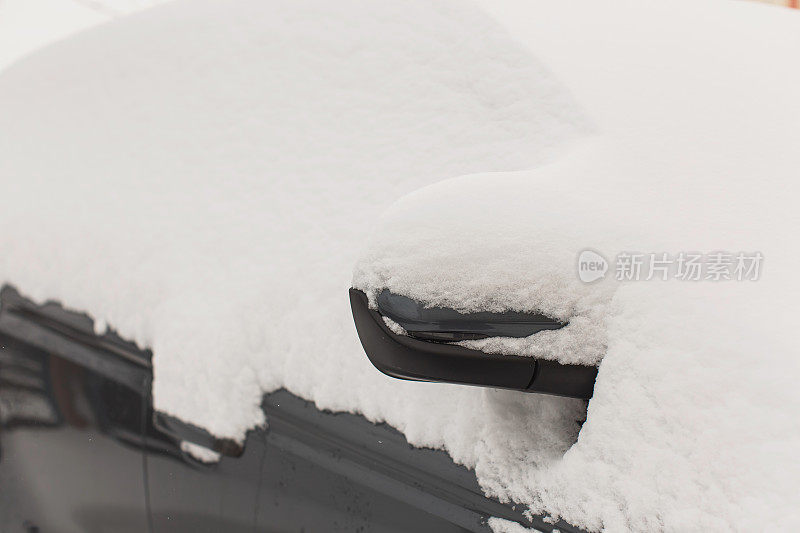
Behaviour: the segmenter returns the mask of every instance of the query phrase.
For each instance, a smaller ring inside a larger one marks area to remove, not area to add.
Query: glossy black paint
[[[55,355],[2,335],[0,339],[0,454],[0,524],[2,531],[47,531],[70,532],[101,531],[139,532],[147,530],[147,515],[142,471],[144,462],[142,431],[145,406],[139,391],[65,357]]]
[[[150,354],[110,333],[97,337],[88,317],[68,312],[55,305],[35,306],[7,288],[0,296],[0,531],[59,532],[87,531],[158,532],[320,531],[433,532],[487,531],[486,518],[496,515],[550,532],[553,526],[536,517],[531,523],[512,507],[483,496],[471,471],[454,464],[444,452],[412,448],[400,433],[385,425],[375,425],[357,415],[321,412],[312,404],[281,390],[265,396],[263,403],[269,426],[250,431],[243,445],[231,450],[197,428],[158,423],[150,399],[151,381]],[[184,439],[229,453],[214,464],[203,464],[181,449]],[[560,531],[577,531],[566,524],[558,523]]]

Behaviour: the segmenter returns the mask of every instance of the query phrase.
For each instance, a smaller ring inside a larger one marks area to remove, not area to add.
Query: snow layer
[[[15,64],[0,79],[0,165],[4,202],[0,217],[0,278],[39,300],[51,298],[85,311],[154,352],[155,407],[227,437],[241,438],[247,429],[262,423],[261,392],[284,386],[328,409],[358,410],[374,420],[388,420],[419,444],[443,446],[449,434],[461,461],[475,464],[479,434],[501,435],[487,419],[495,409],[528,404],[545,418],[538,454],[547,458],[563,453],[575,436],[583,404],[570,401],[566,416],[558,400],[524,398],[459,387],[421,385],[392,380],[375,371],[362,352],[352,322],[346,293],[358,251],[381,210],[402,194],[436,180],[469,172],[521,168],[541,163],[586,129],[586,123],[563,87],[481,11],[459,2],[409,2],[394,6],[361,1],[329,2],[191,1],[168,4],[100,26]]]
[[[261,422],[260,393],[283,386],[327,409],[352,411],[395,425],[413,444],[446,448],[455,460],[474,468],[484,490],[587,527],[610,530],[791,529],[800,526],[798,494],[798,370],[796,249],[798,85],[799,18],[786,11],[728,2],[492,2],[482,6],[526,46],[517,45],[488,15],[462,2],[338,3],[191,0],[165,5],[92,30],[18,63],[0,76],[0,177],[4,202],[0,217],[0,279],[39,299],[54,298],[92,315],[154,351],[156,407],[234,439]],[[359,249],[372,229],[376,235],[357,268],[356,283],[370,290],[387,285],[413,296],[466,309],[538,309],[572,321],[561,336],[515,347],[504,343],[484,349],[602,362],[588,418],[582,401],[449,385],[405,382],[379,375],[363,355],[350,320],[346,291]],[[764,275],[758,283],[646,283],[581,285],[575,279],[575,254],[589,246],[611,257],[616,251],[759,250],[766,256]],[[444,178],[485,171],[494,173],[455,178],[406,197],[375,228],[377,215],[396,197]],[[559,86],[532,56],[533,49],[570,89]],[[534,167],[533,172],[495,173]]]
[[[220,454],[209,449],[183,440],[180,445],[181,450],[202,463],[211,464],[218,462],[222,458]]]
[[[527,528],[515,522],[514,522],[496,517],[493,517],[488,520],[488,524],[495,533],[539,533],[539,531],[533,528]]]
[[[402,198],[384,217],[356,270],[354,284],[372,293],[384,287],[431,304],[465,309],[507,309],[541,311],[579,325],[525,339],[499,339],[469,343],[488,351],[534,355],[569,362],[595,362],[604,355],[587,419],[576,444],[559,460],[512,477],[512,454],[476,467],[484,489],[589,527],[610,530],[796,530],[800,525],[800,465],[794,456],[800,447],[800,394],[794,384],[800,375],[800,343],[797,336],[800,255],[797,249],[800,153],[800,68],[800,16],[749,4],[636,2],[605,3],[485,2],[485,8],[504,21],[515,36],[535,50],[570,88],[597,125],[598,133],[555,162],[524,172],[465,176],[438,183]],[[763,275],[757,282],[602,282],[586,285],[577,278],[576,261],[580,250],[596,249],[612,260],[618,252],[759,251],[765,256]]]

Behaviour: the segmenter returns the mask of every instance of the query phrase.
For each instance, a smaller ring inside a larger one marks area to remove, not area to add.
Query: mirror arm
[[[563,365],[555,362],[526,357],[489,354],[457,345],[421,340],[392,332],[385,323],[380,313],[369,308],[366,293],[350,288],[350,299],[353,316],[361,343],[369,359],[378,370],[392,377],[409,380],[465,384],[542,393],[588,399],[592,394],[597,371],[596,367],[577,365]]]

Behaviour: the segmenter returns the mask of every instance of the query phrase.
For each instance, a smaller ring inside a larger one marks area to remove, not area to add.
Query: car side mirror
[[[597,371],[596,366],[566,365],[551,361],[527,357],[489,354],[452,343],[462,340],[486,338],[491,336],[522,337],[534,334],[539,331],[557,329],[566,325],[544,316],[520,313],[478,313],[466,314],[444,308],[428,308],[412,299],[383,290],[377,297],[377,309],[370,309],[367,295],[362,291],[350,288],[350,301],[356,328],[363,347],[372,364],[380,371],[392,377],[410,380],[464,384],[542,393],[586,399],[591,398]],[[406,334],[396,333],[386,324],[385,317],[401,326]]]

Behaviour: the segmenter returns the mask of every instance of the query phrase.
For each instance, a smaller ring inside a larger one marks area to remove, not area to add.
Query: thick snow
[[[440,418],[462,403],[460,419],[446,431],[465,443],[461,460],[474,462],[476,434],[484,432],[481,411],[526,400],[473,389],[405,383],[381,376],[368,362],[354,333],[347,295],[353,263],[378,214],[398,196],[437,179],[481,170],[522,168],[542,162],[589,127],[565,90],[482,12],[456,2],[413,2],[393,7],[361,2],[215,2],[196,0],[162,6],[94,29],[13,65],[0,80],[0,166],[5,204],[0,216],[0,277],[39,299],[53,298],[85,311],[154,351],[156,407],[210,429],[218,435],[241,438],[245,430],[262,422],[261,392],[283,386],[330,409],[359,410],[374,420],[388,419],[419,444],[445,445],[439,419],[414,415],[438,402]],[[561,427],[560,402],[542,398],[533,406],[554,419],[539,453],[552,457],[564,451],[578,429],[574,423]],[[581,417],[581,402],[571,402],[570,420]]]
[[[385,287],[428,303],[466,309],[507,309],[542,311],[571,322],[569,327],[524,339],[498,339],[468,343],[489,351],[534,355],[570,362],[593,362],[603,357],[588,417],[576,444],[559,460],[510,478],[513,453],[490,461],[491,473],[478,462],[478,476],[490,493],[525,502],[589,527],[613,530],[793,530],[800,526],[800,436],[798,379],[799,375],[797,246],[800,154],[800,68],[800,16],[744,4],[627,2],[615,8],[602,3],[557,4],[486,4],[520,40],[536,50],[591,114],[600,132],[557,161],[526,172],[465,176],[441,182],[404,197],[386,213],[357,269],[353,284],[371,292]],[[577,254],[590,247],[613,259],[618,252],[759,251],[765,256],[762,278],[755,282],[580,282],[576,270]]]
[[[91,30],[17,63],[0,76],[0,176],[4,201],[0,216],[0,279],[41,300],[52,298],[86,312],[154,351],[156,408],[235,439],[262,421],[260,394],[283,386],[326,409],[354,411],[400,428],[414,445],[444,447],[457,461],[474,468],[485,491],[587,527],[618,530],[791,529],[798,526],[800,424],[797,420],[798,341],[792,334],[797,317],[797,194],[800,19],[792,12],[730,2],[487,2],[482,11],[462,2],[287,2],[186,0],[145,11]],[[602,364],[585,425],[585,401],[448,385],[404,382],[380,375],[364,357],[351,322],[346,293],[360,249],[372,233],[353,282],[369,291],[385,286],[431,303],[470,309],[536,309],[571,321],[566,329],[523,341],[483,343],[483,349]],[[762,279],[756,282],[581,284],[575,273],[576,252],[591,247],[611,258],[620,250],[651,252],[759,250],[766,256]],[[453,178],[406,196],[375,222],[393,199],[448,177]],[[541,68],[536,53],[561,82]]]

